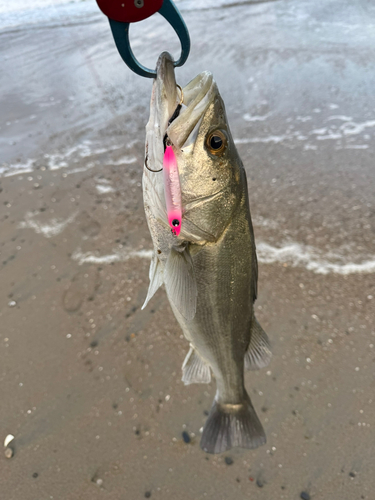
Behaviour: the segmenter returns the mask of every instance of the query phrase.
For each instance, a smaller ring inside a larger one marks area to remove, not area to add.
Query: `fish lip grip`
[[[187,60],[190,50],[190,38],[188,30],[184,21],[179,11],[172,0],[96,0],[100,9],[109,19],[112,32],[117,48],[123,60],[132,71],[143,77],[156,78],[156,71],[148,68],[139,63],[130,47],[129,34],[130,23],[143,20],[158,12],[166,19],[173,28],[179,38],[181,45],[181,54],[179,59],[173,63],[175,67],[182,66]]]

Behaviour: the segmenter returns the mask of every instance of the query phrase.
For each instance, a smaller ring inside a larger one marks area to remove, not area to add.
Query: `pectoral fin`
[[[191,256],[187,247],[181,252],[172,248],[167,260],[164,272],[164,282],[169,300],[178,311],[185,319],[190,320],[194,318],[196,312],[197,292],[197,288],[193,264]]]
[[[211,374],[209,366],[207,365],[192,346],[190,346],[190,349],[183,363],[182,368],[183,373],[182,380],[186,386],[193,383],[210,383],[211,379]]]
[[[255,317],[253,316],[251,331],[251,337],[249,346],[247,351],[245,354],[245,370],[255,370],[260,369],[268,365],[272,356],[269,340],[267,335],[262,328]]]
[[[141,309],[143,310],[147,305],[150,300],[162,284],[163,282],[163,272],[162,267],[158,259],[154,253],[150,266],[149,275],[150,283],[146,299]]]

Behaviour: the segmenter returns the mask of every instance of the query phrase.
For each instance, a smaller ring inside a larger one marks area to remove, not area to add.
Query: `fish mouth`
[[[148,143],[161,140],[166,134],[173,145],[180,149],[185,148],[194,143],[199,129],[200,122],[206,111],[218,92],[216,84],[211,73],[206,71],[199,74],[183,88],[183,101],[179,115],[170,124],[169,122],[180,101],[181,95],[176,83],[173,57],[167,52],[163,52],[159,57],[156,70],[157,74],[153,88],[150,109],[150,121],[145,130],[153,135]]]
[[[170,118],[174,112],[178,103],[179,98],[177,94],[177,87],[176,83],[173,57],[167,52],[163,52],[159,57],[156,70],[157,74],[154,85],[151,103],[151,112],[153,107],[155,112],[159,119],[159,122],[162,127],[161,132],[165,134],[168,124]]]
[[[174,62],[172,56],[167,52],[163,52],[159,57],[156,70],[157,76],[153,84],[150,106],[150,117],[146,129],[146,164],[152,165],[152,170],[157,171],[162,170],[163,166],[164,145],[163,140],[168,127],[170,118],[173,114],[178,104],[179,100],[174,70]]]
[[[185,150],[194,143],[198,133],[201,121],[210,104],[214,101],[215,97],[218,93],[218,89],[211,73],[206,70],[197,76],[183,88],[183,101],[181,110],[178,116],[169,126],[166,132],[172,143],[179,148]]]

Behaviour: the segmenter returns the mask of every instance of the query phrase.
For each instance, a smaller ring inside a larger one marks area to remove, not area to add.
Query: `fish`
[[[227,120],[224,104],[212,74],[205,70],[180,90],[176,82],[172,55],[165,52],[160,55],[157,65],[157,75],[153,83],[150,107],[150,117],[146,127],[145,164],[142,181],[145,213],[153,244],[153,253],[149,273],[150,283],[143,310],[160,287],[164,285],[171,308],[189,344],[189,350],[182,366],[182,381],[187,385],[194,383],[210,383],[213,373],[217,389],[211,410],[204,425],[200,445],[206,453],[221,453],[237,446],[250,449],[256,448],[266,443],[265,432],[245,388],[244,370],[255,370],[267,366],[272,356],[269,339],[255,317],[253,304],[257,296],[258,269],[254,234],[251,220],[246,173],[234,143]],[[171,181],[162,167],[172,160],[175,179],[173,196],[180,201],[181,209],[178,232],[174,231],[168,213],[169,185]]]

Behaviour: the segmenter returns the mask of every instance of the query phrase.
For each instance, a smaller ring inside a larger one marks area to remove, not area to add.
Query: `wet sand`
[[[141,189],[144,129],[147,120],[151,82],[133,75],[119,60],[106,21],[99,15],[85,22],[0,33],[2,72],[0,78],[1,97],[0,220],[0,325],[1,439],[13,433],[13,458],[0,457],[0,489],[7,500],[160,499],[330,499],[335,500],[372,499],[374,488],[375,288],[374,273],[375,251],[374,146],[375,104],[372,89],[374,58],[373,10],[333,2],[319,9],[305,2],[277,2],[184,13],[192,38],[192,55],[178,74],[183,85],[205,68],[213,72],[225,101],[231,128],[248,174],[250,198],[259,258],[259,294],[255,313],[271,339],[274,356],[269,368],[246,375],[246,386],[268,436],[267,445],[254,451],[235,449],[216,457],[199,450],[200,433],[215,394],[215,384],[183,387],[180,367],[189,348],[172,314],[164,290],[159,291],[144,311],[139,310],[147,293],[151,242],[144,214]],[[178,47],[168,43],[170,33],[159,20],[151,33],[149,21],[133,30],[137,36],[135,51],[148,53],[150,65],[162,49]]]

